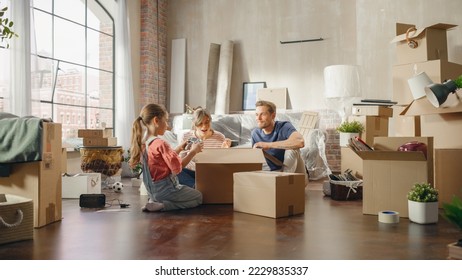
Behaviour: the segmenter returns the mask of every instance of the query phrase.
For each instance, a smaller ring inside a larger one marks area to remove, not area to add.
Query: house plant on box
[[[427,224],[436,223],[438,220],[438,190],[430,185],[429,183],[416,183],[413,187],[409,192],[407,196],[408,200],[409,219],[413,222],[421,224]]]
[[[340,124],[337,128],[337,130],[340,134],[340,146],[345,147],[349,146],[348,145],[348,141],[350,138],[354,138],[356,136],[360,136],[360,134],[364,131],[364,127],[363,124],[358,121],[345,121]]]
[[[462,201],[459,197],[454,196],[451,203],[443,203],[443,211],[442,215],[446,220],[455,225],[458,229],[462,231]],[[452,243],[448,245],[449,251],[449,257],[453,259],[462,259],[462,239],[459,239],[458,242]]]

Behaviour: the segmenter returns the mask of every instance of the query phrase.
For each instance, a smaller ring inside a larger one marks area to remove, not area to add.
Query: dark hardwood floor
[[[106,260],[193,259],[202,260],[253,259],[272,260],[287,259],[306,260],[445,260],[449,254],[446,245],[459,239],[461,234],[455,227],[441,218],[437,224],[429,225],[419,225],[402,218],[398,224],[385,224],[379,223],[376,216],[362,214],[362,201],[336,201],[324,196],[321,190],[321,182],[311,182],[306,189],[306,206],[304,215],[275,219],[267,218],[233,211],[232,205],[203,205],[194,209],[161,213],[142,213],[139,208],[147,201],[147,196],[139,196],[139,188],[132,188],[125,179],[126,186],[122,194],[105,191],[108,202],[114,204],[101,211],[80,208],[78,199],[63,199],[63,220],[34,230],[34,240],[18,242],[0,245],[0,259],[21,260]],[[117,200],[130,204],[130,208],[120,209]]]

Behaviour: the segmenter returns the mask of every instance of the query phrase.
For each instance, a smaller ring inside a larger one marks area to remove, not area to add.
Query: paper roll
[[[378,214],[378,221],[382,223],[398,223],[399,221],[399,213],[395,211],[385,210],[387,211],[380,211]]]

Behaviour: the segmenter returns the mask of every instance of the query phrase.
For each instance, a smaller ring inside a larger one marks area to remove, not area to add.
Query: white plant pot
[[[408,209],[409,219],[413,222],[421,224],[426,224],[437,223],[438,219],[438,202],[417,202],[408,200]]]
[[[131,186],[134,187],[140,187],[142,183],[142,179],[135,178],[131,178]]]
[[[349,139],[354,137],[359,136],[359,133],[350,133],[340,132],[340,146],[343,147],[347,147],[349,143]]]

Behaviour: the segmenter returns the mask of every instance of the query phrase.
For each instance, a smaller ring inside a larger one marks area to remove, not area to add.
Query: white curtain
[[[5,109],[14,115],[23,116],[27,116],[31,115],[31,47],[30,40],[31,28],[30,1],[26,1],[10,1],[11,14],[11,18],[14,22],[14,32],[20,36],[19,37],[13,38],[10,43],[11,53],[10,67],[11,79],[10,87],[11,89],[9,99],[10,108]]]
[[[116,81],[115,86],[115,117],[114,121],[115,135],[117,138],[119,145],[126,149],[130,148],[130,141],[132,124],[135,118],[135,108],[133,92],[131,61],[131,55],[129,27],[129,20],[127,12],[127,0],[118,0],[118,11],[115,20],[115,57],[116,61],[115,68],[115,77]]]

